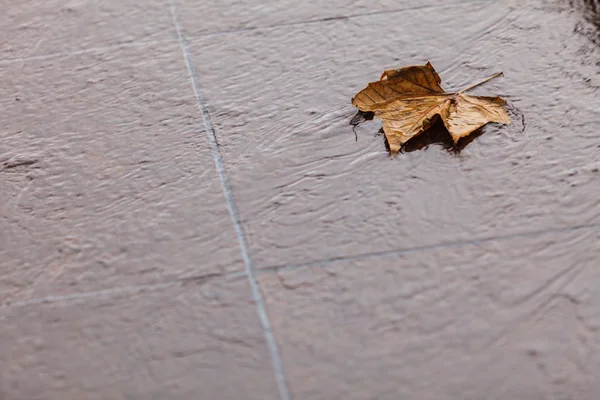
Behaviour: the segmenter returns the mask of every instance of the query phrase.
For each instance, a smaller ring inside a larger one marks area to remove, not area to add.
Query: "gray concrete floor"
[[[346,399],[597,399],[600,394],[600,95],[598,11],[594,0],[408,1],[173,0],[41,0],[24,1],[0,0],[0,399]],[[429,61],[433,63],[447,88],[461,88],[502,69],[506,75],[478,89],[475,93],[507,97],[513,122],[509,127],[489,125],[457,155],[437,143],[388,159],[376,120],[359,126],[357,143],[348,123],[354,112],[349,99],[385,69]]]

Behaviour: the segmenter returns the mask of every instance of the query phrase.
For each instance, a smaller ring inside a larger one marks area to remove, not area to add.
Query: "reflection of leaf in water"
[[[479,83],[457,92],[446,92],[440,87],[441,80],[431,64],[426,65],[405,67],[393,70],[386,70],[379,81],[370,83],[352,99],[352,104],[358,108],[362,114],[357,114],[350,123],[355,125],[362,118],[370,112],[383,121],[383,128],[392,156],[410,139],[427,131],[440,117],[456,145],[460,138],[467,136],[489,122],[510,123],[510,118],[504,106],[506,101],[498,97],[471,96],[463,93],[501,74],[496,74]]]

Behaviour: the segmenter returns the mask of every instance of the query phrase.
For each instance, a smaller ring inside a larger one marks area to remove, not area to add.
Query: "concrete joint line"
[[[124,43],[120,43],[108,46],[90,47],[72,51],[64,52],[58,52],[46,54],[28,56],[4,59],[0,59],[0,65],[11,64],[21,62],[25,62],[45,60],[63,57],[70,57],[92,53],[103,53],[117,49],[141,47],[154,45],[158,45],[176,42],[174,39],[164,39],[160,40],[152,40],[148,41],[144,40],[140,41],[135,41]]]
[[[236,205],[217,144],[215,133],[211,122],[209,113],[199,83],[197,72],[189,49],[189,45],[178,16],[174,0],[169,0],[171,14],[175,27],[196,100],[201,113],[205,130],[210,146],[213,158],[221,183],[227,205],[238,241],[244,264],[246,276],[249,283],[252,295],[256,305],[257,311],[264,333],[267,345],[270,353],[276,381],[278,387],[281,400],[290,400],[291,397],[287,387],[280,357],[265,305],[251,260],[248,252],[246,239]]]
[[[381,258],[395,257],[407,254],[425,252],[471,245],[477,245],[489,242],[562,233],[589,230],[600,230],[600,223],[590,225],[579,225],[553,229],[529,231],[498,236],[492,236],[471,240],[441,243],[425,246],[381,252],[367,253],[350,256],[333,258],[302,263],[278,265],[264,267],[255,272],[256,275],[267,275],[286,270],[310,267],[325,267],[332,264]],[[6,301],[0,304],[0,308],[4,308],[82,299],[116,296],[122,294],[158,290],[174,286],[182,286],[189,283],[200,283],[219,278],[247,278],[247,274],[244,272],[219,273],[187,277],[154,284],[117,287],[94,291],[74,293],[65,295],[56,295],[19,301]]]
[[[135,285],[111,287],[106,289],[60,295],[52,295],[44,297],[38,297],[20,301],[13,301],[7,300],[0,304],[0,309],[4,308],[53,303],[63,301],[69,301],[94,298],[120,296],[118,295],[154,291],[176,286],[183,286],[189,284],[201,284],[217,278],[232,278],[245,277],[245,273],[241,272],[233,272],[231,273],[218,273],[187,277],[150,284]]]
[[[460,2],[426,6],[417,6],[378,11],[366,12],[359,14],[350,14],[338,16],[288,22],[284,22],[271,25],[235,28],[218,31],[206,32],[190,36],[192,39],[200,37],[229,34],[251,31],[273,29],[290,26],[299,26],[311,24],[325,23],[337,20],[347,20],[357,18],[375,16],[383,14],[390,14],[440,8],[461,5],[461,6],[494,4],[492,0],[476,0],[468,2]],[[173,42],[172,39],[161,39],[148,41],[144,40],[122,43],[100,47],[92,47],[71,51],[12,58],[0,59],[0,65],[56,58],[73,56],[95,52],[103,52],[121,48],[143,46]]]
[[[26,300],[13,302],[7,301],[0,305],[0,308],[19,307],[31,305],[44,304],[65,301],[94,298],[117,296],[123,294],[158,290],[184,284],[184,281],[172,281],[149,285],[140,285],[120,287],[115,287],[107,289],[94,291],[74,293],[65,295],[55,295],[39,298],[34,298]]]
[[[387,251],[368,253],[346,256],[295,264],[276,265],[264,267],[259,270],[259,274],[264,275],[281,271],[309,267],[325,267],[332,264],[381,258],[396,257],[401,255],[462,247],[460,246],[478,245],[490,242],[538,236],[549,234],[572,232],[583,230],[600,230],[600,224],[593,224],[589,225],[578,225],[552,229],[528,231],[509,234],[485,237],[477,239],[460,241],[445,242],[429,245]]]

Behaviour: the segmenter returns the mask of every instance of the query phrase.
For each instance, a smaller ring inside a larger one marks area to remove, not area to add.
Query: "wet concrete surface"
[[[0,399],[212,398],[305,399],[491,398],[596,399],[600,390],[600,344],[598,312],[600,275],[600,111],[600,4],[591,1],[350,1],[314,2],[266,1],[150,1],[3,2],[0,7],[0,211]],[[500,70],[505,74],[473,92],[507,98],[513,123],[509,126],[489,125],[452,152],[440,132],[414,143],[390,161],[376,120],[362,123],[353,134],[351,97],[386,69],[428,61],[439,71],[444,89],[462,88]]]

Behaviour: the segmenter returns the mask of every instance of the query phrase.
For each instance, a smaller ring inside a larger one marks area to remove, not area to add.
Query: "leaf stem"
[[[458,94],[465,92],[481,85],[503,74],[502,72],[499,72],[485,79],[478,83],[472,85],[458,92]]]

